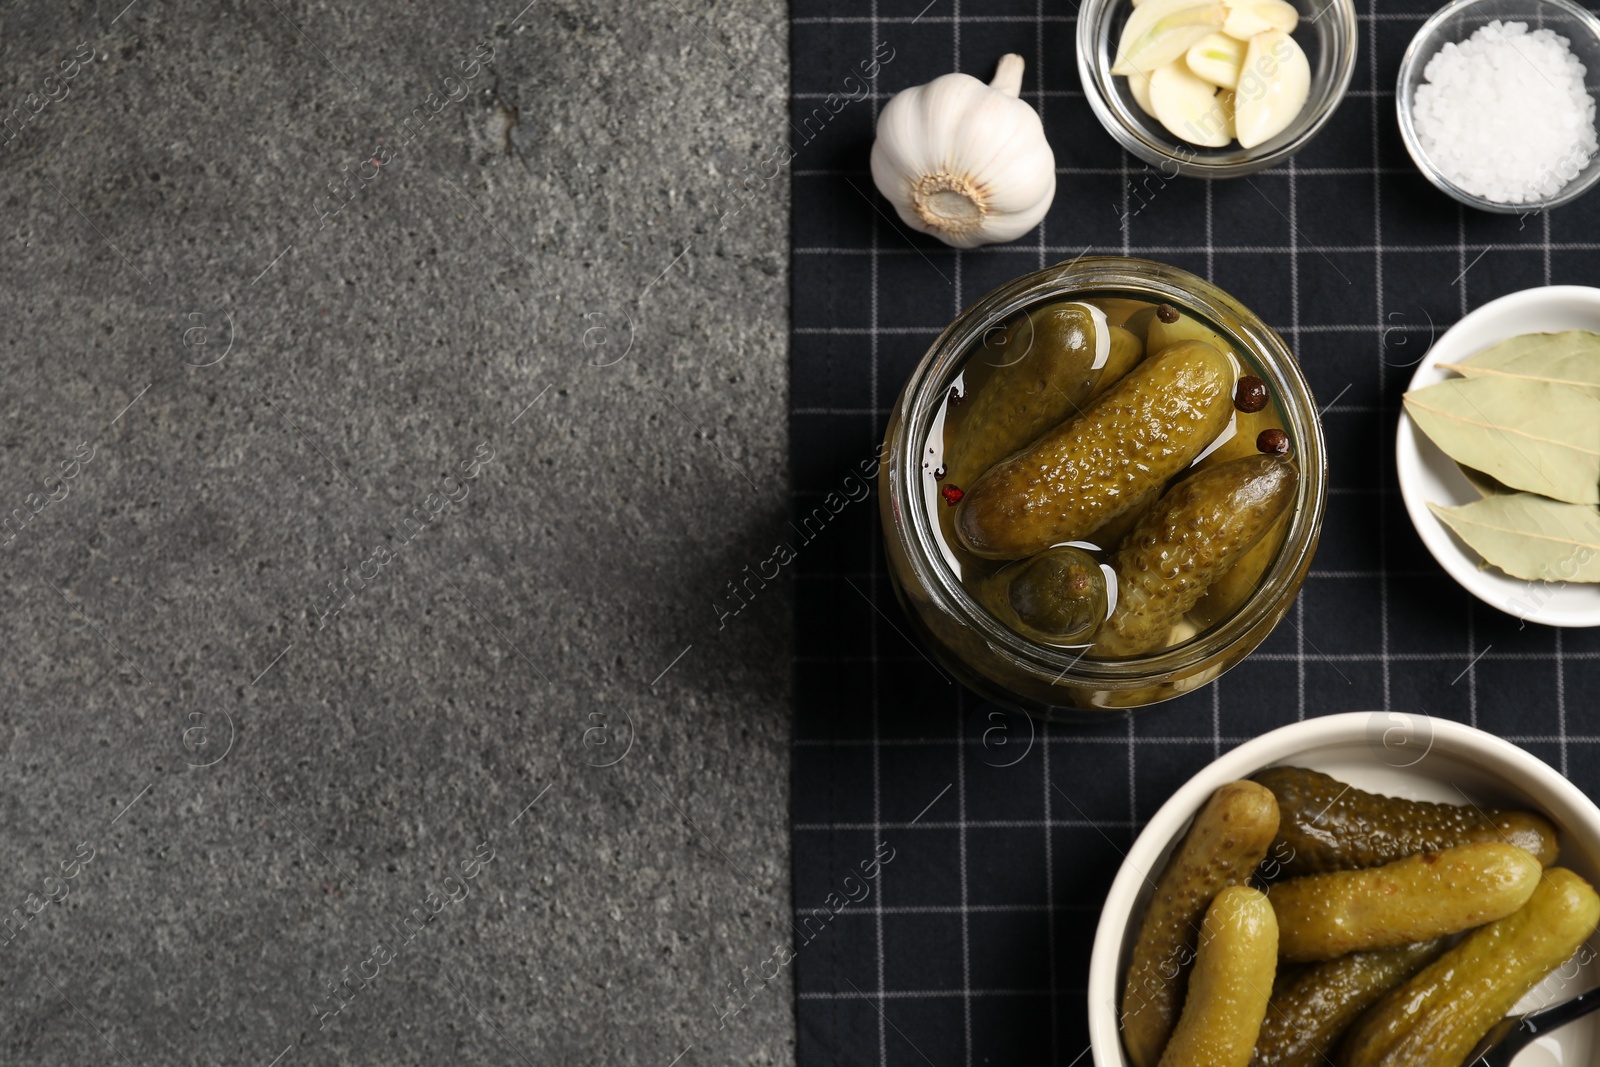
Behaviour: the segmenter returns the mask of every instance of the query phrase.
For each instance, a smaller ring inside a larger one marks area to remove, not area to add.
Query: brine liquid
[[[1023,329],[1021,320],[1044,305],[1036,305],[989,330],[958,367],[937,410],[922,451],[923,504],[932,522],[945,560],[964,587],[978,599],[977,583],[1017,561],[981,559],[966,550],[955,535],[953,519],[967,487],[956,483],[946,464],[946,451],[962,432],[964,417],[1000,367],[1017,357],[1002,340]],[[1235,392],[1241,375],[1265,378],[1245,351],[1209,322],[1178,306],[1160,305],[1141,298],[1106,293],[1045,302],[1087,306],[1100,332],[1099,362],[1104,362],[1109,327],[1122,327],[1144,341],[1144,359],[1177,341],[1202,340],[1227,355],[1233,364]],[[1292,508],[1209,589],[1189,613],[1169,631],[1164,649],[1185,643],[1231,616],[1249,598],[1279,552],[1288,528]],[[1186,469],[1167,483],[1165,490],[1193,471],[1259,452],[1258,439],[1265,430],[1286,429],[1277,400],[1269,384],[1266,405],[1251,413],[1235,407],[1225,428]],[[1086,540],[1066,542],[1086,550],[1103,566],[1110,598],[1106,616],[1115,608],[1117,580],[1108,558],[1137,519],[1137,513],[1127,513],[1107,523]]]

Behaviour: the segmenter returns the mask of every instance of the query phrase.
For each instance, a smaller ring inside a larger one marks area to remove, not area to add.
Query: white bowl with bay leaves
[[[1580,286],[1551,286],[1514,292],[1477,308],[1438,338],[1420,363],[1411,382],[1399,424],[1396,452],[1400,488],[1409,516],[1429,552],[1458,583],[1485,603],[1521,619],[1552,626],[1585,627],[1600,625],[1600,289]]]

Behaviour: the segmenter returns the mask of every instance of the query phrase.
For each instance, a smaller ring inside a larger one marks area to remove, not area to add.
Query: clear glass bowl
[[[1592,188],[1600,177],[1600,152],[1590,159],[1586,167],[1554,196],[1539,202],[1505,203],[1488,200],[1461,189],[1443,176],[1421,148],[1412,118],[1414,98],[1428,63],[1446,42],[1461,42],[1491,20],[1527,22],[1530,30],[1549,28],[1569,40],[1571,49],[1585,67],[1590,87],[1600,75],[1600,17],[1569,0],[1455,0],[1432,15],[1420,28],[1403,56],[1396,88],[1397,115],[1405,146],[1417,167],[1432,184],[1464,205],[1488,212],[1504,214],[1530,213],[1568,203]]]
[[[1300,150],[1324,126],[1346,94],[1355,69],[1359,33],[1354,0],[1289,0],[1300,11],[1300,24],[1292,36],[1306,54],[1313,74],[1309,97],[1298,117],[1279,135],[1249,150],[1235,143],[1225,148],[1204,148],[1180,140],[1140,109],[1129,90],[1126,78],[1109,73],[1123,27],[1133,9],[1131,0],[1083,0],[1077,18],[1077,51],[1080,79],[1086,96],[1100,122],[1124,149],[1170,176],[1183,175],[1212,178],[1235,177],[1250,174],[1282,162]]]
[[[1324,514],[1327,478],[1324,443],[1317,407],[1299,367],[1280,337],[1231,296],[1191,273],[1152,261],[1120,257],[1087,257],[1029,274],[986,295],[962,314],[933,344],[905,385],[887,426],[879,498],[890,573],[902,603],[924,643],[959,680],[988,700],[1048,716],[1081,717],[1084,709],[1123,709],[1157,703],[1205,685],[1257,647],[1291,607],[1315,552]],[[1119,296],[1173,304],[1223,334],[1272,390],[1295,448],[1301,477],[1283,545],[1252,597],[1231,617],[1184,644],[1140,657],[1100,660],[1026,640],[999,622],[965,589],[945,558],[927,508],[922,453],[940,406],[970,349],[991,329],[1023,309],[1052,299]]]

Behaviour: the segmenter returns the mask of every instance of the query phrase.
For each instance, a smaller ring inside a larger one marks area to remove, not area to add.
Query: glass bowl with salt
[[[1587,83],[1600,76],[1600,18],[1571,0],[1456,0],[1432,15],[1418,31],[1403,58],[1396,91],[1398,118],[1404,142],[1417,167],[1434,185],[1465,205],[1489,212],[1520,215],[1573,201],[1600,180],[1600,140],[1596,128],[1596,103]]]

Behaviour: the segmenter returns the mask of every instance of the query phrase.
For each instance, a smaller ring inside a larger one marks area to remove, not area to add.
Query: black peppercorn
[[[1157,318],[1162,322],[1166,324],[1172,324],[1177,322],[1180,316],[1178,311],[1170,305],[1164,303],[1158,306],[1156,313]]]
[[[1287,455],[1290,450],[1290,440],[1288,435],[1282,428],[1268,428],[1259,434],[1256,442],[1258,451],[1265,454],[1278,455]]]
[[[1258,377],[1246,375],[1240,378],[1237,384],[1234,403],[1236,408],[1242,412],[1253,413],[1261,410],[1266,406],[1268,399],[1267,385]]]

